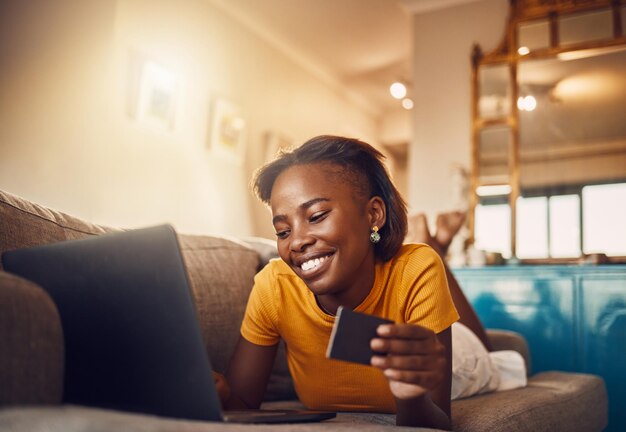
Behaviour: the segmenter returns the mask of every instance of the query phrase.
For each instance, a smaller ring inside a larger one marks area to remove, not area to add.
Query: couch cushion
[[[180,235],[179,239],[192,289],[205,345],[210,355],[213,368],[221,373],[225,372],[240,334],[240,328],[248,298],[253,284],[253,280],[260,262],[258,251],[248,244],[232,239],[193,235]],[[295,398],[295,392],[287,364],[283,345],[281,344],[266,393],[266,400],[282,400]]]
[[[239,330],[259,259],[257,253],[242,243],[223,238],[193,235],[179,235],[179,240],[195,301],[204,341],[211,358],[214,369],[220,372],[225,371],[239,336]]]
[[[492,432],[535,431],[602,431],[608,424],[607,397],[604,381],[599,377],[594,375],[557,372],[544,372],[533,376],[525,388],[482,395],[452,402],[452,417],[454,430],[462,432],[488,431]]]
[[[0,240],[0,255],[3,251],[72,239],[82,238],[89,235],[95,235],[115,231],[115,229],[89,223],[57,211],[49,209],[24,199],[0,190]]]
[[[64,353],[63,337],[60,321],[56,307],[48,295],[36,284],[13,275],[0,271],[0,405],[49,404],[57,404],[61,402],[63,387]]]

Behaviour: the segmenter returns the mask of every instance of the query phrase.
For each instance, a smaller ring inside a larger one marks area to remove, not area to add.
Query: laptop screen
[[[171,417],[204,420],[222,420],[220,403],[215,389],[210,362],[203,343],[183,261],[175,232],[170,225],[110,234],[3,253],[4,269],[36,282],[48,292],[59,310],[65,339],[66,359],[64,401],[69,403],[147,413]]]

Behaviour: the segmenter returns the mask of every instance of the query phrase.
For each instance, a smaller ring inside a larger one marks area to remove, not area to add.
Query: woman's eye
[[[314,223],[319,222],[325,218],[327,216],[328,212],[329,211],[323,211],[315,213],[310,217],[310,222]]]
[[[276,232],[276,234],[277,238],[282,239],[286,238],[288,236],[289,232],[288,230],[282,230],[284,231],[280,231]]]

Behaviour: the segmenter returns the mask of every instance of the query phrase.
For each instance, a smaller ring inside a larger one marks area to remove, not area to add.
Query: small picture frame
[[[222,97],[215,97],[212,104],[210,125],[209,142],[210,148],[213,153],[236,164],[242,164],[245,152],[246,126],[246,122],[238,105],[227,99]]]
[[[148,126],[165,131],[174,129],[177,109],[178,89],[178,79],[175,74],[163,67],[155,63],[149,62],[144,65],[139,94],[138,121]]]
[[[175,72],[144,54],[137,51],[131,51],[129,57],[129,69],[127,103],[127,110],[129,117],[143,127],[154,130],[165,132],[172,132],[175,128],[180,96],[180,77]]]

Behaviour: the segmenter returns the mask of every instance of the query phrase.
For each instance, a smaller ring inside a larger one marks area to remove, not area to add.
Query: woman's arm
[[[397,411],[397,425],[429,427],[444,429],[451,429],[450,412],[451,364],[452,347],[450,327],[437,335],[432,330],[413,324],[381,325],[378,330],[379,337],[372,340],[371,346],[373,350],[387,354],[383,356],[374,356],[371,364],[381,369],[389,380],[392,393],[396,399]]]
[[[444,263],[446,274],[451,295],[459,316],[459,322],[463,324],[473,331],[488,351],[493,351],[493,348],[484,327],[474,309],[463,292],[456,278],[444,261]]]
[[[226,379],[229,387],[229,397],[227,401],[223,402],[226,409],[239,409],[244,408],[255,409],[259,408],[264,396],[271,371],[275,360],[278,344],[270,346],[264,346],[253,344],[240,336],[237,344],[226,375]]]

